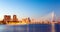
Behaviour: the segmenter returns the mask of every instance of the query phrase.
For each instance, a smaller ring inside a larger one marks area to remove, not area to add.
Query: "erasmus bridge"
[[[55,32],[55,23],[52,21],[56,21],[56,14],[54,12],[54,11],[50,13],[42,18],[42,19],[51,21],[52,29],[51,28],[52,32]]]
[[[47,19],[50,23],[51,22],[52,29],[51,27],[52,32],[55,32],[55,23],[57,23],[56,20],[57,20],[56,17],[56,13],[55,15],[54,11],[50,13],[46,15],[45,14],[42,18],[41,16],[40,19],[36,19],[35,21],[37,22],[39,20],[40,21],[41,19],[42,23],[44,21],[45,23]],[[55,22],[53,22],[54,20]]]
[[[52,29],[51,28],[52,32],[55,32],[55,23],[52,21],[56,21],[56,14],[53,12],[55,11],[52,12],[45,16],[40,19],[47,20],[51,21]]]

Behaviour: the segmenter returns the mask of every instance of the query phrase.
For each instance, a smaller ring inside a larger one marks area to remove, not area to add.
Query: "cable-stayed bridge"
[[[52,32],[55,32],[55,26],[56,18],[56,14],[54,12],[54,11],[44,16],[39,18],[40,19],[36,19],[33,21],[37,22],[41,22],[41,21],[44,22],[42,21],[47,22],[46,20],[48,20],[50,23],[51,21],[52,29],[51,28]],[[43,24],[44,23],[42,23],[42,24]]]
[[[46,20],[53,21],[51,20],[56,20],[56,14],[53,12],[50,13],[41,17],[40,16],[40,20],[45,21]]]
[[[52,21],[56,21],[56,14],[53,12],[50,13],[42,18],[43,20],[47,20],[51,21],[52,28],[52,32],[55,32],[55,23]]]

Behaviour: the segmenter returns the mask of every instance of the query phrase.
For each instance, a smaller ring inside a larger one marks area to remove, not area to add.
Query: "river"
[[[52,32],[52,25],[50,24],[31,24],[27,25],[0,25],[0,32]],[[55,32],[59,32],[60,30],[60,25],[59,24],[55,24]]]

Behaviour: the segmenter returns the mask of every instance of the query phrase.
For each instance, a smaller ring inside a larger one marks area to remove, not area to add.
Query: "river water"
[[[0,32],[52,32],[52,25],[50,24],[31,24],[27,25],[0,25]],[[60,25],[59,24],[55,24],[55,32],[60,32]]]

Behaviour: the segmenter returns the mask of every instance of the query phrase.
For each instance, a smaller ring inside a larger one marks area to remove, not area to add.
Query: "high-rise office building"
[[[13,15],[13,21],[18,21],[17,16],[15,15]]]
[[[11,16],[9,15],[4,15],[4,21],[10,21],[11,20]]]
[[[31,20],[28,16],[28,21],[31,22]]]
[[[31,21],[29,17],[27,18],[26,19],[26,23],[30,23]]]

